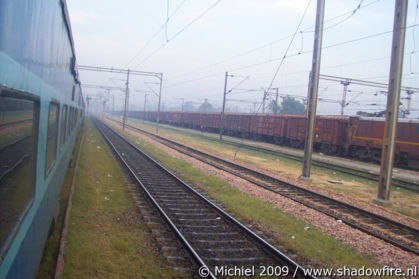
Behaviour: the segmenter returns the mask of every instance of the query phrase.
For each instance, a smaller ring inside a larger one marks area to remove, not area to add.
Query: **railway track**
[[[275,193],[293,200],[306,206],[321,212],[353,227],[383,240],[402,249],[413,253],[419,256],[419,230],[401,223],[354,206],[288,183],[262,173],[247,168],[192,148],[130,125],[125,125],[129,128],[140,132],[152,137],[167,146],[196,159],[246,180]]]
[[[356,176],[372,181],[379,182],[379,174],[370,172],[365,170],[348,168],[348,167],[328,163],[313,159],[312,164],[316,166]],[[223,139],[223,143],[224,143],[240,148],[244,148],[268,154],[282,156],[302,163],[302,157],[300,156],[289,154],[268,148],[246,144],[230,140]],[[395,187],[403,188],[414,192],[419,194],[419,188],[418,184],[400,179],[396,178],[392,178],[392,185]],[[214,141],[218,141],[217,139],[210,137],[207,138]]]
[[[209,278],[216,278],[217,272],[216,268],[230,268],[235,267],[254,268],[256,273],[265,271],[264,267],[277,266],[276,275],[300,278],[304,278],[304,269],[292,260],[200,194],[167,170],[137,147],[102,122],[95,120],[95,124],[105,139],[139,185],[183,244],[200,267],[200,272],[207,270]]]
[[[360,177],[371,181],[378,182],[379,180],[379,174],[371,172],[367,170],[359,169],[355,169],[318,160],[313,157],[312,165],[331,170]],[[302,162],[302,156],[300,156],[281,151],[266,147],[258,146],[254,145],[227,139],[223,137],[223,143],[233,146],[237,148],[245,148],[247,149],[265,153],[271,155],[275,155],[284,157],[295,161]],[[419,185],[416,183],[397,178],[392,178],[392,186],[409,190],[419,194]],[[199,135],[210,141],[219,142],[218,137],[207,136],[205,135]],[[109,118],[111,120],[116,121],[115,119]]]

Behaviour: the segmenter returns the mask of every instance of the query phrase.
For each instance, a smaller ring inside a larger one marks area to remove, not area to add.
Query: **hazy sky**
[[[200,104],[206,99],[216,106],[221,106],[225,72],[238,76],[228,78],[228,90],[241,83],[226,98],[249,101],[251,103],[228,101],[227,107],[239,106],[253,112],[254,106],[251,102],[261,101],[264,88],[268,87],[273,79],[273,87],[279,87],[279,93],[307,97],[308,74],[311,65],[316,4],[315,0],[155,0],[142,1],[136,0],[104,1],[67,0],[72,27],[78,64],[150,71],[163,73],[163,101],[166,107],[179,106],[182,99]],[[326,4],[321,67],[321,74],[387,83],[390,64],[390,55],[394,10],[394,0],[327,0]],[[419,0],[409,0],[403,79],[403,86],[419,87],[419,26],[411,27],[419,24],[417,5]],[[384,89],[350,85],[347,100],[352,101],[345,109],[345,114],[355,114],[357,110],[372,111],[384,110],[386,101],[385,95],[377,92]],[[157,82],[157,80],[143,77],[130,77],[131,105],[137,108],[143,107],[144,91],[151,91],[144,82]],[[122,79],[126,76],[99,74],[80,71],[81,83],[124,87],[124,81],[109,78]],[[321,80],[319,92],[321,98],[338,101],[342,98],[343,86],[337,82]],[[340,114],[340,104],[331,102],[319,102],[318,114]],[[116,109],[121,107],[123,96],[122,91],[114,91],[116,98]],[[104,90],[85,88],[83,94],[92,96]],[[412,109],[419,109],[419,94],[413,94]],[[289,49],[276,78],[272,79],[289,45]],[[291,40],[307,7],[307,12],[291,45]],[[151,95],[147,97],[150,103],[156,103],[156,98]],[[154,84],[148,84],[155,91],[158,87]],[[419,117],[419,110],[410,116]],[[403,106],[407,108],[407,101],[402,99]],[[402,98],[407,97],[403,91]],[[248,77],[245,81],[241,76]]]

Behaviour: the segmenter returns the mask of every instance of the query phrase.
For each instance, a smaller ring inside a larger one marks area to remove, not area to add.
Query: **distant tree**
[[[200,105],[197,109],[197,111],[204,112],[212,112],[216,111],[215,107],[210,103],[207,101],[209,100],[205,100],[203,104]]]
[[[385,110],[381,111],[375,112],[370,113],[372,112],[359,111],[358,110],[356,114],[357,116],[374,117],[384,117],[386,112]],[[399,115],[400,117],[400,114]]]
[[[285,97],[282,101],[280,106],[279,109],[279,113],[284,114],[304,114],[305,112],[305,106],[300,102],[292,97]]]

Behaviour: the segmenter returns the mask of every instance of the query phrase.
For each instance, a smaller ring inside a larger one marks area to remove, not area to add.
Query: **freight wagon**
[[[378,118],[351,116],[317,116],[316,120],[313,146],[315,150],[326,154],[342,156],[349,156],[363,161],[380,162],[384,124],[384,118]],[[306,117],[302,115],[280,114],[263,114],[225,113],[223,134],[238,137],[254,139],[303,149],[306,129]],[[410,168],[419,169],[419,120],[409,119],[399,119],[396,146],[396,164],[400,166],[406,166]],[[218,133],[220,128],[221,117],[219,113],[191,112],[166,112],[160,112],[160,119],[161,123],[204,131]],[[130,117],[141,118],[155,123],[157,116],[157,112],[151,111],[149,112],[130,112]]]

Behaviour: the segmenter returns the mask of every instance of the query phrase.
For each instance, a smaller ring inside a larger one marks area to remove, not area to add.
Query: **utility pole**
[[[224,125],[224,121],[225,105],[226,102],[227,86],[228,72],[226,72],[225,75],[224,94],[223,92],[223,102],[221,116],[220,128],[219,133],[220,131],[219,138],[220,142],[222,142],[223,129]]]
[[[158,109],[156,125],[156,133],[158,134],[159,125],[160,113],[161,96],[162,91],[162,87],[163,73],[161,73],[159,78],[160,80],[159,92]]]
[[[267,91],[264,91],[264,93],[262,103],[262,114],[266,113],[265,112],[265,101],[267,97]]]
[[[128,68],[127,73],[126,87],[125,96],[125,103],[124,107],[123,122],[123,128],[125,131],[126,121],[126,117],[128,109],[129,95],[129,75],[130,71]]]
[[[180,98],[182,99],[182,105],[181,110],[183,113],[184,109],[184,98]]]
[[[277,114],[278,112],[278,94],[279,88],[275,88],[276,90],[275,106],[274,113]]]
[[[146,110],[147,96],[149,94],[145,93],[144,100],[144,111],[143,120],[143,124],[145,122],[146,114]]]
[[[392,46],[391,60],[387,99],[386,120],[384,129],[384,133],[380,171],[380,175],[377,198],[374,201],[379,204],[389,203],[391,186],[394,157],[394,148],[396,137],[396,133],[400,100],[400,93],[403,61],[406,23],[407,9],[408,0],[395,0],[395,9]]]
[[[305,144],[304,153],[302,175],[299,177],[302,179],[308,179],[310,176],[310,171],[312,156],[313,141],[315,121],[317,101],[321,57],[321,53],[323,29],[324,12],[325,4],[325,0],[317,0],[316,20],[313,53],[312,64],[312,68],[310,74],[308,94],[307,115],[307,121],[305,139]]]
[[[350,83],[351,82],[347,80],[345,81],[341,81],[341,83],[344,87],[343,89],[343,93],[341,105],[341,115],[344,115],[344,109],[346,105],[346,98],[347,92],[347,88]]]

